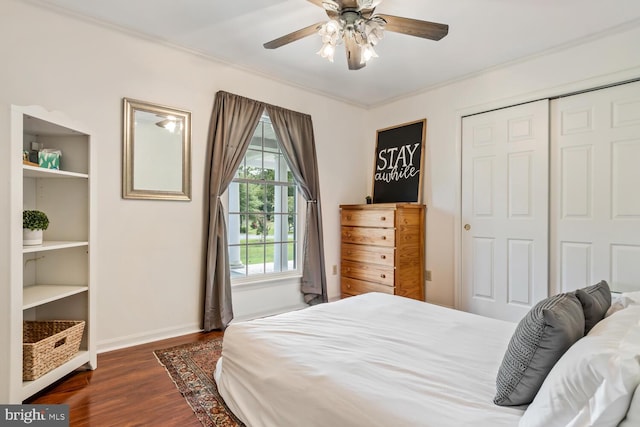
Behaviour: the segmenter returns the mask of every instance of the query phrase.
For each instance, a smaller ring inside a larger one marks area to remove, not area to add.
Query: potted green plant
[[[49,220],[45,213],[38,210],[23,210],[23,245],[40,245],[43,241],[43,236],[42,238],[43,230],[47,229],[49,225]]]

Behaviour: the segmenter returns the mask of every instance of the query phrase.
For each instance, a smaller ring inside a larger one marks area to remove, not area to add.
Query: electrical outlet
[[[333,275],[337,275],[337,265],[333,265],[332,268],[332,273]]]
[[[431,281],[432,274],[431,270],[425,270],[425,281]]]

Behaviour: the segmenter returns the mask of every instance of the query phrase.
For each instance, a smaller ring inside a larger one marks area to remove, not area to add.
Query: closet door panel
[[[462,279],[460,298],[460,309],[491,317],[514,321],[519,321],[537,301],[547,296],[548,282],[548,168],[549,141],[548,136],[549,109],[547,99],[463,118],[462,153]]]
[[[551,106],[551,122],[550,231],[550,289],[552,293],[569,291],[592,284],[602,279],[607,280],[614,291],[640,290],[640,192],[638,188],[640,180],[640,81],[554,100]]]

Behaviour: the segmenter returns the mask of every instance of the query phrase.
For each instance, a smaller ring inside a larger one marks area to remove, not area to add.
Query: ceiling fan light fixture
[[[359,13],[350,10],[342,14],[339,21],[332,19],[321,25],[318,33],[321,37],[323,45],[317,53],[322,57],[327,59],[331,62],[333,62],[335,47],[342,42],[346,44],[348,39],[352,46],[355,42],[355,47],[361,52],[359,63],[364,64],[371,59],[378,57],[373,47],[383,38],[384,28],[386,21],[382,18],[377,16],[370,19],[363,18]]]
[[[321,26],[318,32],[322,39],[323,44],[330,43],[334,45],[338,44],[342,37],[342,29],[340,23],[334,20],[330,20]]]
[[[358,10],[367,9],[372,9],[378,6],[381,2],[381,0],[357,0],[358,8]]]
[[[383,38],[384,34],[384,26],[386,22],[383,18],[375,17],[369,20],[365,26],[365,33],[368,41],[373,47]]]
[[[333,63],[334,61],[335,48],[335,44],[329,43],[331,42],[327,42],[323,44],[323,45],[317,53],[317,54]]]
[[[332,0],[323,0],[322,3],[322,7],[323,5],[324,9],[332,12],[337,12],[340,8],[340,6],[336,1]]]
[[[368,61],[373,58],[377,58],[378,56],[374,49],[372,44],[366,44],[362,49],[362,63],[366,63]]]

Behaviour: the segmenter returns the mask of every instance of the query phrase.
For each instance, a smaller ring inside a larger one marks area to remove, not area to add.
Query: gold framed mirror
[[[186,201],[191,200],[191,112],[128,98],[123,98],[123,189],[122,198],[129,199],[181,200]]]

